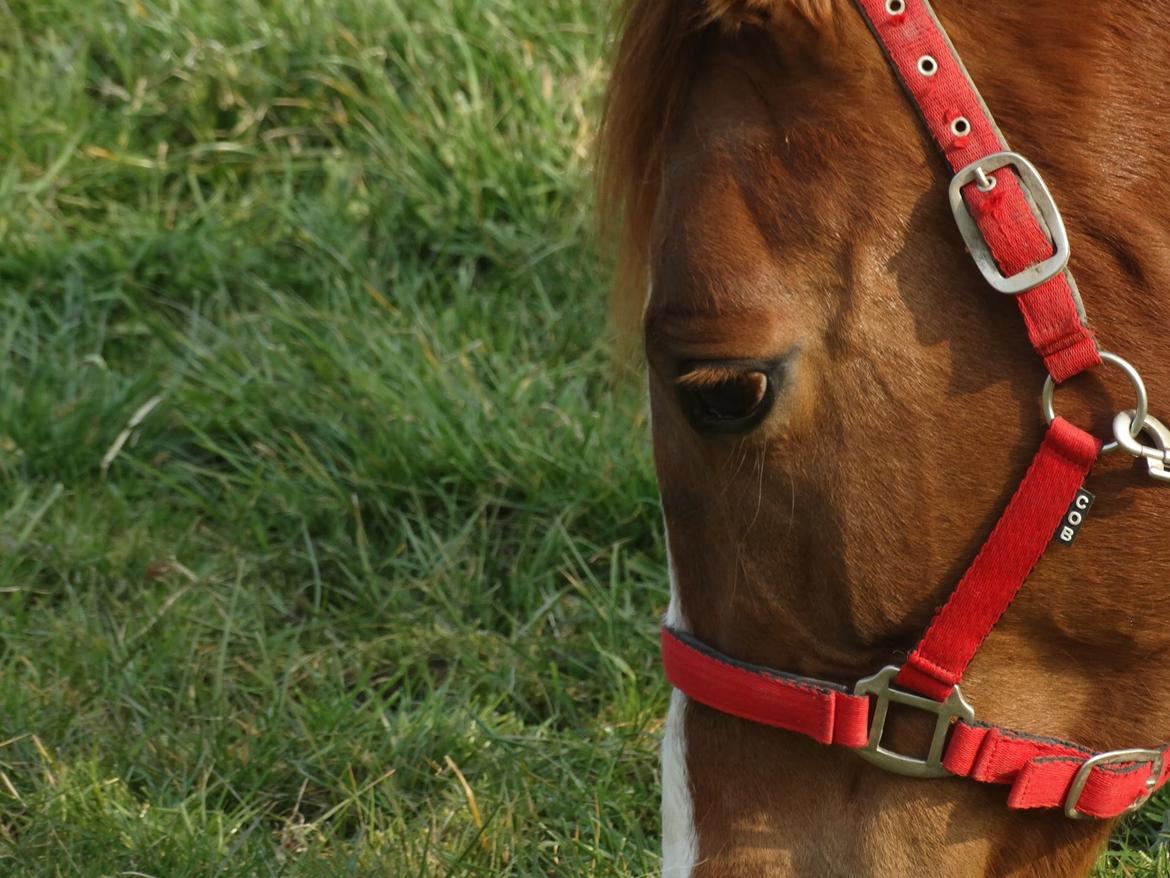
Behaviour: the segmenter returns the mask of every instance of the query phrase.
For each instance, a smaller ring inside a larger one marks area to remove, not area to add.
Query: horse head
[[[1047,430],[1038,399],[1055,346],[1035,357],[1037,319],[1021,321],[1017,298],[993,290],[952,217],[947,151],[982,121],[953,114],[937,132],[900,82],[876,17],[923,13],[922,0],[630,0],[625,11],[603,129],[604,193],[621,222],[621,311],[640,314],[648,372],[654,453],[668,538],[672,589],[667,625],[694,646],[746,669],[777,669],[845,688],[887,666],[902,667],[1007,507]],[[956,777],[909,778],[784,728],[746,719],[675,691],[664,742],[664,864],[668,875],[1074,875],[1088,871],[1112,823],[1069,819],[1061,808],[1008,808],[1004,786]],[[1153,397],[1170,388],[1170,363],[1161,331],[1170,267],[1170,185],[1162,167],[1170,6],[1042,0],[1032,3],[937,1],[937,13],[1013,149],[1035,161],[1059,205],[1095,337],[1139,368]],[[966,668],[960,687],[981,722],[1103,751],[1170,740],[1170,629],[1160,618],[1166,493],[1132,456],[1104,454],[1086,484],[1097,500],[1074,545],[1050,548]],[[1117,370],[1096,367],[1056,395],[1061,415],[1095,437],[1110,438],[1115,413],[1133,407],[1131,387]],[[893,708],[883,744],[901,753],[923,752],[931,743],[934,716]],[[990,169],[1024,196],[1050,239],[1054,228],[1020,167]],[[996,185],[978,168],[965,189]],[[1080,310],[1075,286],[1064,305]]]

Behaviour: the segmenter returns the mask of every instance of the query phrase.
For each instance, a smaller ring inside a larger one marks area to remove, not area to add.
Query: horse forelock
[[[786,15],[796,15],[813,24],[820,24],[830,19],[833,9],[833,0],[705,0],[709,18],[724,26],[733,28],[745,25],[765,25],[775,22]]]
[[[818,26],[831,18],[833,0],[691,0],[681,3],[670,0],[626,0],[618,12],[619,36],[605,99],[598,158],[599,203],[603,232],[616,243],[618,263],[613,293],[613,313],[619,329],[628,333],[636,330],[645,301],[649,225],[659,191],[664,141],[682,111],[709,37],[718,32],[737,32],[746,27],[783,27],[792,19]]]

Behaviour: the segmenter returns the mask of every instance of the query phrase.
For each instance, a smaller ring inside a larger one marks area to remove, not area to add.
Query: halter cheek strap
[[[1069,246],[1058,209],[1037,171],[1021,156],[1011,151],[940,23],[925,0],[856,0],[861,12],[952,172],[951,203],[968,248],[987,281],[1000,292],[1015,295],[1034,349],[1058,382],[1100,363],[1093,337],[1085,323],[1072,274],[1067,269]]]
[[[961,680],[966,668],[1051,543],[1096,460],[1102,444],[1097,439],[1057,417],[1049,429],[1022,482],[986,542],[944,606],[940,608],[919,643],[894,681],[900,686],[943,702]]]
[[[1095,752],[1076,744],[978,723],[958,688],[966,668],[1057,533],[1066,529],[1080,491],[1102,450],[1102,443],[1051,412],[1051,386],[1105,360],[1126,370],[1138,394],[1138,408],[1115,419],[1116,442],[1130,454],[1147,458],[1153,477],[1170,465],[1170,431],[1147,414],[1145,390],[1135,370],[1115,355],[1100,352],[1084,322],[1083,309],[1068,267],[1068,241],[1058,209],[1035,167],[1008,147],[926,0],[855,0],[953,173],[949,195],[959,228],[980,271],[995,289],[1016,296],[1031,342],[1051,373],[1044,397],[1050,426],[1029,469],[988,540],[903,666],[886,668],[848,688],[841,685],[743,663],[712,649],[687,633],[664,626],[661,636],[662,657],[669,682],[697,702],[743,719],[806,735],[821,743],[846,747],[887,770],[916,777],[964,776],[985,783],[1011,784],[1007,805],[1017,809],[1062,807],[1069,817],[1114,817],[1139,807],[1168,780],[1170,747]],[[891,702],[935,716],[935,733],[925,757],[899,753],[882,746],[885,721]],[[1144,446],[1135,439],[1144,432],[1154,437],[1157,447]]]

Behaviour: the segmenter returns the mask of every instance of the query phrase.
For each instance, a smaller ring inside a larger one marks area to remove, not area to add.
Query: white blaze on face
[[[685,714],[687,699],[682,692],[673,689],[661,749],[662,798],[661,803],[663,878],[690,878],[698,858],[698,841],[694,825],[693,806],[686,760]],[[669,535],[664,521],[664,527],[670,586],[670,600],[664,623],[673,628],[690,631],[682,611],[678,591],[676,570],[669,550]],[[653,287],[648,285],[645,301],[648,305]],[[647,404],[647,417],[651,418],[650,406]]]
[[[696,863],[698,855],[698,842],[694,826],[693,807],[686,761],[687,752],[684,721],[687,699],[681,691],[673,690],[661,751],[662,785],[663,878],[689,878]],[[670,581],[670,602],[666,616],[666,624],[677,629],[688,630],[679,602],[675,569],[667,547]]]

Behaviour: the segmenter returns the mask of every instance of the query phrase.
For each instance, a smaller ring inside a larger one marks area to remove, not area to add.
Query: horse
[[[901,0],[625,0],[601,128],[600,196],[618,242],[615,313],[640,327],[671,584],[663,642],[674,689],[662,741],[663,873],[671,877],[1085,875],[1122,812],[1135,808],[1167,779],[1163,743],[1170,738],[1170,628],[1160,620],[1161,571],[1170,559],[1163,486],[1166,432],[1133,395],[1170,391],[1164,318],[1170,295],[1170,182],[1163,160],[1170,109],[1170,4],[1036,0],[1032,3]],[[1011,196],[1050,247],[1009,271],[972,222],[980,203]],[[965,608],[954,586],[1025,531],[1038,554],[992,609],[969,586]],[[956,630],[991,612],[967,667],[932,676],[920,638],[946,615]],[[1016,157],[957,176],[951,160],[992,114]],[[1024,300],[1055,284],[1083,332],[1072,342],[1041,341],[1045,313],[1020,316]],[[1081,438],[1042,465],[1089,454],[1047,488],[1033,474],[1057,427]],[[946,104],[963,85],[960,55],[983,99],[959,116]],[[850,729],[816,732],[776,694],[844,724]],[[1121,802],[1092,812],[1087,791],[1132,782]],[[1043,805],[1019,780],[1063,770]],[[988,748],[1028,750],[1019,764],[998,768]],[[1018,494],[1044,512],[1008,525]],[[1060,412],[1048,428],[1039,399],[1048,374],[1049,405]],[[968,755],[953,753],[959,733],[979,737]],[[1003,289],[1030,271],[1025,295]],[[919,57],[914,39],[943,47]],[[1106,441],[1123,443],[1121,453],[1098,454]],[[900,17],[923,30],[905,36]],[[1098,363],[1103,349],[1125,358]]]

